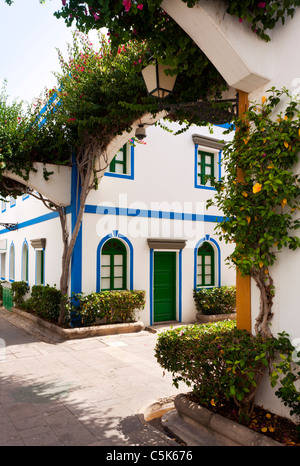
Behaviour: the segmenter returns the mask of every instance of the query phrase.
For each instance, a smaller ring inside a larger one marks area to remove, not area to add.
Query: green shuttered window
[[[206,152],[199,150],[198,151],[198,183],[202,185],[210,185],[210,181],[209,178],[214,178],[214,154],[212,153]]]
[[[103,246],[101,253],[101,290],[123,290],[127,288],[126,284],[127,282],[126,274],[127,268],[127,253],[125,245],[120,241],[116,239],[109,239]]]
[[[215,254],[212,245],[205,241],[198,249],[197,258],[197,286],[215,286]]]
[[[127,145],[125,144],[122,149],[120,149],[113,159],[110,164],[109,171],[112,173],[122,174],[126,174],[127,172]]]

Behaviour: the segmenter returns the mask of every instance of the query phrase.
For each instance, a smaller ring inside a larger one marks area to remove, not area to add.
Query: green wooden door
[[[176,320],[176,252],[154,252],[154,322],[161,322],[165,321]]]

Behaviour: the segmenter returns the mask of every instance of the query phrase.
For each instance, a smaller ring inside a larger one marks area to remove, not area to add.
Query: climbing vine
[[[226,176],[214,184],[217,190],[215,198],[210,201],[208,205],[216,204],[223,211],[225,220],[216,227],[222,240],[235,243],[235,248],[227,260],[240,270],[243,276],[250,276],[255,280],[260,292],[260,312],[256,322],[256,333],[261,333],[265,336],[271,336],[270,325],[272,317],[272,307],[275,289],[271,271],[281,249],[287,247],[294,250],[300,246],[300,240],[296,233],[300,226],[299,212],[300,206],[300,179],[293,169],[297,161],[300,148],[300,115],[297,101],[293,100],[286,89],[280,90],[272,88],[267,96],[263,96],[261,104],[253,103],[243,117],[236,118],[235,123],[239,129],[235,134],[233,141],[224,146],[224,167]],[[283,97],[288,100],[285,110],[274,116],[275,109],[280,103]]]

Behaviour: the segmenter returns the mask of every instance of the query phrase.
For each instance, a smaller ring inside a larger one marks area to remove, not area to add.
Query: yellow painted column
[[[251,330],[251,277],[242,277],[239,271],[237,269],[236,278],[236,301],[237,323],[237,327],[240,329],[244,329],[250,332]],[[244,112],[248,109],[249,102],[248,101],[248,94],[242,91],[238,91],[239,97],[239,115],[242,116]],[[238,177],[237,181],[243,181],[243,173],[238,170]]]

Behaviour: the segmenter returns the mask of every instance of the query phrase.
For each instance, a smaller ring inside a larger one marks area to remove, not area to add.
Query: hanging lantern
[[[170,76],[165,74],[165,70],[172,68],[168,66],[160,64],[156,61],[145,67],[142,71],[142,75],[144,79],[147,90],[149,95],[160,98],[164,98],[168,96],[173,91],[175,83],[177,76],[175,75]]]

